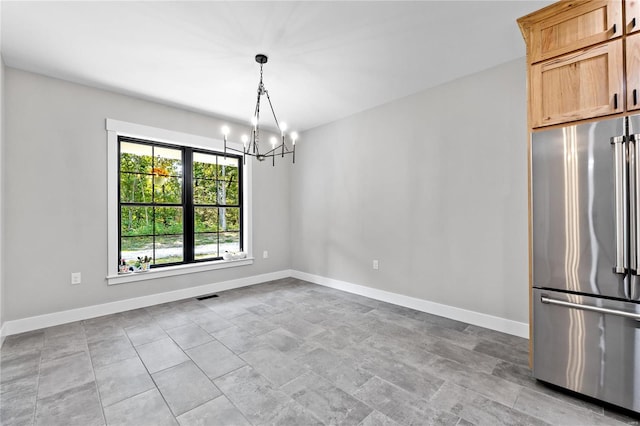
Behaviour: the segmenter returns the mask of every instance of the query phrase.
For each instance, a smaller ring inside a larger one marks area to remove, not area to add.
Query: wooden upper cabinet
[[[626,22],[625,29],[626,33],[628,34],[636,32],[640,30],[640,0],[625,0],[625,18]]]
[[[624,85],[623,52],[622,39],[584,49],[546,61],[533,64],[530,69],[530,110],[532,128],[596,117],[624,111]]]
[[[640,33],[626,38],[626,68],[627,110],[636,110],[640,109]]]
[[[561,1],[529,15],[522,17],[518,21],[527,44],[529,63],[534,63],[580,49],[621,36],[623,32],[622,11],[622,1],[584,0]]]

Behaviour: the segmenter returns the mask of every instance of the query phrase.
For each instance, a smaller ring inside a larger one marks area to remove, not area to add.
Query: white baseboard
[[[529,338],[529,328],[528,324],[412,297],[294,270],[283,270],[275,272],[156,294],[107,303],[4,322],[0,330],[0,347],[6,336],[10,335],[125,311],[179,300],[289,277],[293,277],[313,283],[382,301],[406,307],[525,338]]]
[[[123,300],[47,314],[15,320],[7,321],[3,324],[1,334],[3,342],[5,336],[87,319],[174,301],[261,283],[278,279],[291,277],[291,270],[280,271],[194,287]]]
[[[529,328],[528,324],[451,306],[373,288],[293,270],[291,275],[295,278],[359,295],[432,314],[456,320],[490,329],[529,339]]]

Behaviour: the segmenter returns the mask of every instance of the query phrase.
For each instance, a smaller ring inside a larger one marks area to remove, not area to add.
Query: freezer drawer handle
[[[546,304],[550,304],[589,311],[620,316],[640,321],[640,314],[627,312],[611,309],[575,303],[559,300],[548,298],[543,295],[541,298],[541,302]]]

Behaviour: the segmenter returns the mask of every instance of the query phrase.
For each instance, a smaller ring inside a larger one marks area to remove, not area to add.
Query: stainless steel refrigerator
[[[533,319],[533,376],[539,379],[640,413],[640,116],[599,121],[538,132],[532,135]]]

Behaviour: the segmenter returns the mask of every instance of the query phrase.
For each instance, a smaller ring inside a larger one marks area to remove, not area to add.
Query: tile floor
[[[328,424],[367,425],[493,425],[504,424],[536,425],[553,424],[564,425],[639,424],[626,413],[552,389],[530,379],[527,363],[527,340],[292,279],[287,279],[219,293],[219,297],[200,301],[189,299],[8,337],[0,352],[0,424],[5,425],[200,425],[305,425]]]

